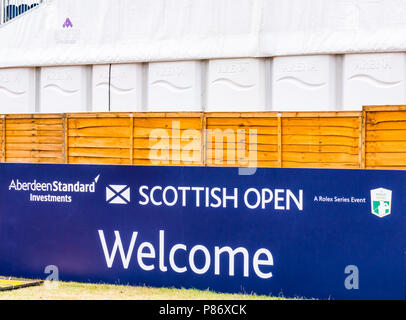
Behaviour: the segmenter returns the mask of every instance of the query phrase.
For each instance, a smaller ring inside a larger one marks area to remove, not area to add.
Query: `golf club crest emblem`
[[[381,218],[386,216],[390,214],[391,213],[391,209],[392,191],[387,189],[382,188],[378,188],[378,189],[371,190],[371,213]]]

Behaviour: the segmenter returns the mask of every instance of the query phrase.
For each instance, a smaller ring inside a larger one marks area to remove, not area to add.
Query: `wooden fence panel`
[[[278,119],[276,113],[263,113],[210,113],[206,114],[205,150],[205,164],[209,166],[232,166],[245,167],[249,166],[268,167],[278,167]]]
[[[64,163],[63,150],[63,127],[61,115],[40,115],[30,116],[10,115],[6,117],[5,137],[4,152],[5,161],[10,162],[45,163]]]
[[[365,107],[366,113],[365,156],[366,168],[375,169],[406,169],[406,107]]]
[[[67,122],[67,160],[69,163],[82,164],[119,164],[126,165],[131,164],[130,157],[130,145],[131,119],[128,114],[92,114],[77,114],[73,115],[68,115]]]
[[[133,150],[132,163],[144,165],[203,165],[202,136],[202,125],[203,117],[201,113],[135,113],[133,121],[133,131],[132,135],[133,143]]]
[[[102,113],[7,115],[0,119],[0,162],[62,163],[105,164],[182,165],[233,166],[342,168],[363,168],[406,169],[406,106],[387,106],[383,107],[365,107],[364,112],[307,112],[213,113]]]
[[[315,117],[312,113],[307,116],[303,113],[299,116],[290,113],[282,114],[282,167],[317,168],[359,168],[361,156],[360,152],[361,126],[360,113],[338,115],[335,113],[325,113],[321,112]]]

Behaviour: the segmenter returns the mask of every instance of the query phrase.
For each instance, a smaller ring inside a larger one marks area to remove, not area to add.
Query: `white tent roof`
[[[42,5],[0,27],[0,67],[117,63],[241,57],[264,57],[286,55],[319,54],[329,54],[351,52],[373,52],[406,51],[406,1],[399,0],[189,0],[46,0]],[[72,25],[63,26],[68,18]]]

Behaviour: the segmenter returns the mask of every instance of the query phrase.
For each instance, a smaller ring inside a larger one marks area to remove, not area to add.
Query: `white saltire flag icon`
[[[108,185],[106,188],[106,202],[110,203],[111,204],[126,204],[130,203],[130,189],[128,185]]]

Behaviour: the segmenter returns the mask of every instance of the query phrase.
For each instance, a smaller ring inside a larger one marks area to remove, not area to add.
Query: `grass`
[[[46,283],[40,286],[23,288],[17,290],[0,292],[0,300],[253,300],[277,300],[286,298],[251,294],[228,294],[218,293],[207,290],[186,289],[142,287],[119,285],[97,284],[93,284],[69,282],[59,282],[50,284]]]

